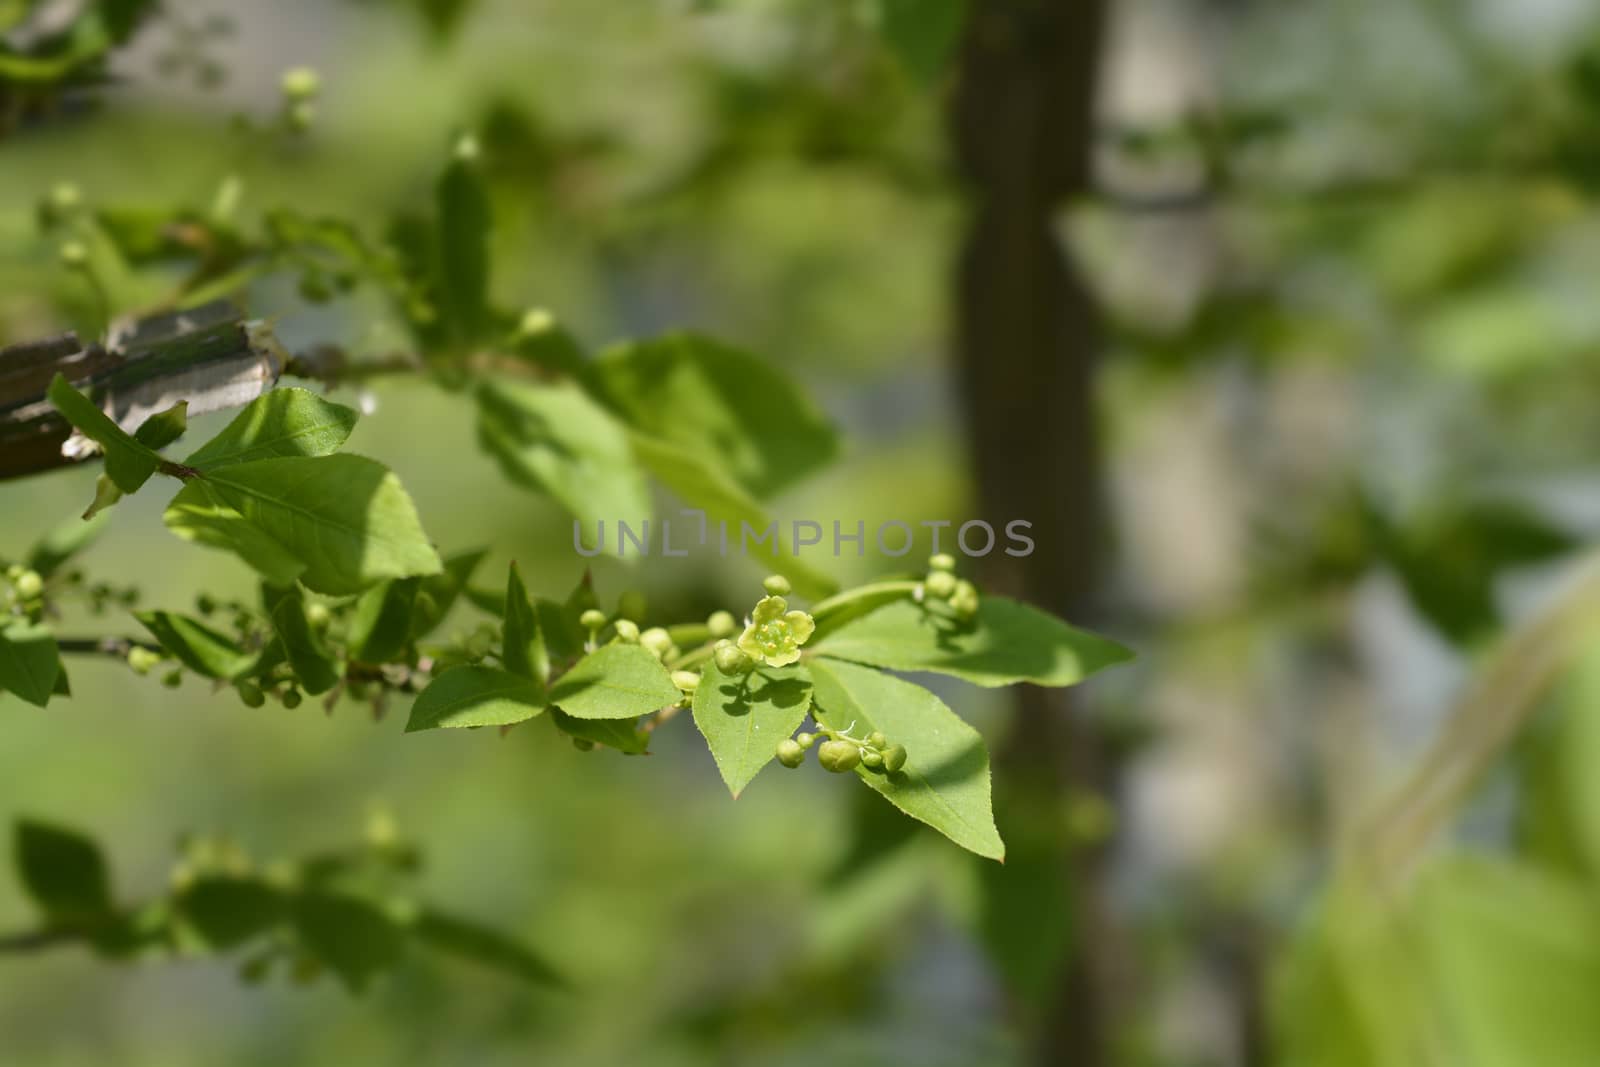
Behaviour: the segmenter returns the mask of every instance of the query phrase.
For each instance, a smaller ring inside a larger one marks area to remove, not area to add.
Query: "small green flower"
[[[788,611],[787,601],[782,596],[767,596],[755,606],[751,619],[737,643],[738,648],[753,659],[775,667],[791,664],[800,659],[800,648],[814,632],[815,624],[809,613],[799,610]]]

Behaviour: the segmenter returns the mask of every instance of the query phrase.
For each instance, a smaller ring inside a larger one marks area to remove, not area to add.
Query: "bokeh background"
[[[266,859],[340,844],[382,809],[424,850],[426,895],[525,938],[572,978],[573,994],[536,993],[466,967],[420,958],[361,1000],[334,985],[244,987],[222,961],[109,967],[76,950],[0,958],[0,1063],[21,1065],[424,1064],[790,1064],[1577,1067],[1599,1062],[1600,660],[1591,651],[1584,549],[1600,529],[1600,212],[1600,14],[1582,0],[1134,0],[1066,5],[1026,0],[684,0],[175,1],[110,60],[111,82],[25,120],[0,140],[0,343],[96,324],[94,303],[36,223],[36,204],[63,180],[105,206],[207,204],[236,175],[246,217],[281,204],[378,229],[393,213],[423,205],[454,136],[476,130],[495,186],[496,296],[507,306],[547,306],[593,344],[689,325],[750,349],[802,380],[848,436],[836,468],[773,504],[779,517],[1037,519],[1040,558],[985,578],[1135,646],[1141,658],[1061,701],[934,684],[991,741],[1007,866],[977,861],[826,775],[769,773],[731,802],[686,719],[659,733],[650,759],[579,753],[547,729],[406,735],[355,707],[246,710],[190,684],[174,693],[104,661],[72,663],[76,699],[40,711],[0,696],[0,818],[33,815],[84,827],[105,842],[125,894],[159,891],[181,832],[226,834]],[[505,483],[475,443],[469,405],[424,383],[381,383],[350,446],[396,468],[445,549],[490,548],[487,575],[516,558],[541,593],[562,595],[582,572],[560,509]],[[249,596],[251,577],[231,558],[182,546],[160,526],[158,493],[126,500],[84,565],[160,607],[186,610],[200,591]],[[287,277],[255,284],[249,302],[293,348],[329,340],[378,355],[399,337],[378,296],[312,304]],[[694,558],[597,568],[602,595],[643,588],[657,619],[748,601],[759,570]],[[14,556],[91,497],[94,472],[79,469],[0,486],[0,554]],[[267,132],[284,69],[305,65],[324,79],[317,123],[303,137]],[[0,931],[31,921],[18,886],[0,877]],[[62,633],[136,632],[116,613],[64,622]],[[845,581],[894,567],[871,556],[838,561]]]

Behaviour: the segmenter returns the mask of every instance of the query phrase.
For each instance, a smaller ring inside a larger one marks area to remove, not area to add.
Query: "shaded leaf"
[[[488,967],[537,986],[562,987],[566,984],[557,972],[540,957],[524,946],[494,930],[476,923],[430,909],[422,912],[411,927],[418,939],[439,951]]]
[[[265,393],[250,403],[220,432],[184,461],[189,466],[206,472],[258,460],[299,456],[311,457],[328,455],[337,451],[347,440],[359,417],[355,410],[329,401],[307,390],[299,388],[278,388]]]
[[[275,632],[302,688],[309,694],[316,695],[327,692],[337,684],[342,674],[335,658],[312,627],[306,613],[304,598],[298,586],[284,588],[263,586],[263,601]]]
[[[581,719],[567,714],[557,707],[552,706],[549,710],[552,721],[556,728],[568,736],[585,740],[614,749],[625,754],[641,754],[647,751],[651,734],[638,728],[638,719]]]
[[[543,687],[548,680],[550,672],[550,660],[544,644],[535,608],[527,592],[516,563],[512,562],[510,566],[504,614],[502,661],[507,670],[534,681]]]
[[[382,582],[363,593],[357,602],[349,624],[347,639],[350,656],[357,661],[374,664],[384,663],[398,658],[411,644],[416,606],[422,579],[413,577]]]
[[[349,990],[361,993],[374,977],[395,967],[404,953],[405,929],[371,902],[350,895],[321,891],[310,891],[298,895],[293,901],[292,916],[295,929],[304,948],[314,957],[335,973]]]
[[[639,645],[616,643],[602,647],[586,656],[549,687],[549,700],[571,716],[584,719],[613,719],[636,718],[677,702],[681,694],[656,656]]]
[[[735,798],[775,756],[777,743],[793,734],[809,713],[812,687],[806,667],[798,664],[783,668],[762,667],[742,675],[725,675],[712,663],[707,663],[693,698],[693,718],[705,738],[724,781]]]
[[[0,627],[0,691],[8,691],[29,704],[44,708],[53,693],[61,667],[58,647],[52,632],[43,625],[17,620]]]
[[[124,493],[135,493],[156,471],[163,461],[160,455],[123,430],[95,404],[71,385],[59,372],[48,389],[48,397],[57,410],[81,433],[100,445],[105,455],[105,471],[117,488]]]
[[[135,612],[135,617],[155,638],[160,645],[186,666],[204,677],[220,679],[234,679],[247,673],[255,663],[255,657],[243,649],[232,640],[197,620],[180,614],[161,611]]]
[[[99,846],[91,839],[75,831],[27,819],[20,819],[14,826],[13,843],[15,863],[24,889],[52,923],[75,926],[98,923],[109,917],[113,911],[107,867]]]
[[[464,665],[448,669],[436,676],[416,699],[405,732],[445,727],[469,727],[514,724],[536,716],[545,709],[545,695],[537,682],[493,667]]]

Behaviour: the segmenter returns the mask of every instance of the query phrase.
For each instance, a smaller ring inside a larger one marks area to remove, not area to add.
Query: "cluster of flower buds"
[[[820,735],[807,732],[783,740],[777,746],[776,757],[780,763],[789,768],[797,768],[805,761],[806,752],[816,745],[819,763],[829,772],[842,773],[861,766],[871,770],[892,774],[904,769],[908,753],[902,744],[894,744],[880,731],[873,731],[865,738],[854,738],[849,730],[832,730],[819,724],[821,743],[817,744]]]
[[[975,617],[979,608],[979,594],[976,586],[969,580],[957,578],[954,572],[955,560],[949,553],[939,553],[929,559],[929,572],[922,583],[926,596],[947,602],[954,613],[965,620]]]

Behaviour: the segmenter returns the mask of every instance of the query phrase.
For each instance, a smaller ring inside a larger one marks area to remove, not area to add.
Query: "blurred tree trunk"
[[[983,562],[990,587],[1031,601],[1080,623],[1092,618],[1104,539],[1101,466],[1097,438],[1092,372],[1099,341],[1089,296],[1056,231],[1063,206],[1090,190],[1096,91],[1106,18],[1107,0],[971,0],[949,120],[955,151],[968,191],[970,222],[955,277],[955,351],[982,516],[998,528],[1011,519],[1030,519],[1037,550],[1025,559],[994,554]],[[994,879],[1031,880],[1008,891],[1011,901],[1037,900],[1066,911],[1064,941],[1019,999],[1033,1034],[1036,1063],[1094,1067],[1111,1063],[1119,957],[1106,905],[1107,846],[1074,846],[1070,828],[1019,837],[1034,855],[1014,857]],[[1000,817],[1061,827],[1071,805],[1089,796],[1110,797],[1112,772],[1101,740],[1074,691],[1020,690],[1011,735],[999,754]]]

